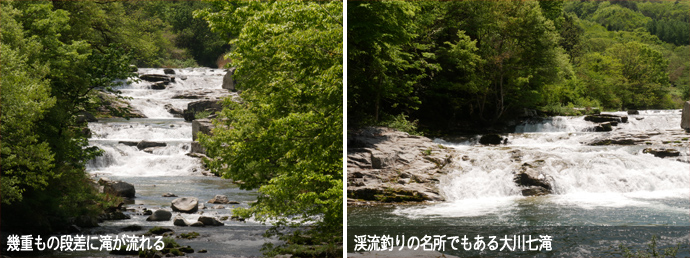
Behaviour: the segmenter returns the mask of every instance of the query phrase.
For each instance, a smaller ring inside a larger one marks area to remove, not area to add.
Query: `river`
[[[514,133],[507,135],[508,143],[504,145],[486,146],[478,144],[478,136],[461,142],[450,142],[437,138],[435,142],[467,154],[469,158],[460,160],[459,167],[439,181],[439,189],[446,201],[415,205],[387,205],[364,207],[348,207],[348,251],[352,252],[355,245],[355,235],[389,235],[393,237],[422,237],[426,235],[468,236],[471,243],[477,235],[484,236],[488,244],[490,236],[530,235],[537,239],[541,235],[553,236],[552,251],[492,251],[487,248],[481,251],[451,250],[448,244],[442,253],[458,256],[500,256],[511,255],[561,257],[617,256],[622,254],[620,244],[634,251],[646,250],[654,234],[658,237],[659,250],[682,242],[678,256],[689,256],[688,241],[690,237],[690,165],[688,161],[688,135],[680,127],[681,110],[646,110],[637,115],[629,115],[629,123],[621,123],[611,132],[593,132],[594,124],[580,117],[556,117],[518,125]],[[525,163],[532,164],[539,163],[543,172],[553,177],[555,194],[529,197],[522,196],[520,188],[513,182],[514,172]],[[644,152],[644,148],[673,149],[680,151],[680,157],[660,158]],[[590,143],[607,139],[630,139],[638,143],[633,145],[606,145],[594,146]],[[608,114],[627,115],[624,111]]]

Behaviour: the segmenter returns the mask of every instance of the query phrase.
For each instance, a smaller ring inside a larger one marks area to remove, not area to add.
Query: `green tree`
[[[258,189],[260,194],[256,203],[247,209],[236,209],[235,212],[244,216],[253,216],[260,221],[271,221],[275,227],[268,234],[287,234],[280,237],[289,241],[286,246],[273,248],[269,254],[290,252],[293,244],[306,244],[302,235],[308,235],[309,241],[316,243],[309,252],[314,256],[339,256],[342,248],[342,101],[342,1],[312,2],[257,1],[253,2],[222,2],[220,12],[204,11],[197,14],[208,20],[213,30],[239,36],[232,40],[233,50],[229,56],[237,68],[235,75],[242,90],[240,104],[228,98],[224,102],[226,107],[215,121],[216,126],[211,137],[201,136],[200,141],[207,149],[210,159],[207,163],[211,170],[239,183],[242,189]],[[288,234],[277,229],[284,226],[301,226],[310,225],[305,232],[299,230]]]

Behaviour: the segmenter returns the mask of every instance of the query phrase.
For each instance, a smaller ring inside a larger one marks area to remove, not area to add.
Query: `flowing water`
[[[584,121],[583,117],[555,117],[518,126],[515,133],[507,135],[507,145],[485,146],[477,144],[479,136],[463,142],[448,142],[437,138],[435,142],[459,150],[466,158],[456,160],[458,168],[440,180],[438,188],[447,201],[430,204],[348,208],[348,250],[352,251],[355,234],[383,234],[417,236],[440,234],[474,237],[480,235],[548,234],[553,236],[553,252],[514,252],[519,255],[572,256],[611,256],[620,254],[620,244],[635,250],[645,250],[654,235],[661,237],[660,245],[668,246],[682,242],[679,255],[687,256],[690,233],[690,165],[688,161],[688,135],[680,127],[681,110],[648,110],[629,116],[629,122],[620,124],[611,132],[593,132],[594,123]],[[525,163],[539,165],[540,172],[553,177],[555,194],[531,197],[522,196],[520,188],[513,182],[514,174]],[[669,148],[679,150],[682,156],[670,158],[659,158],[643,152],[645,148]],[[635,145],[612,145],[592,146],[588,143],[607,139],[633,139],[639,142]],[[459,256],[503,256],[507,254],[492,251],[470,252],[461,250],[443,252]]]
[[[165,90],[150,90],[150,83],[143,81],[130,84],[118,88],[123,96],[132,98],[130,102],[134,108],[145,114],[148,118],[122,119],[104,119],[88,124],[93,133],[89,143],[104,150],[105,154],[89,162],[86,169],[94,176],[120,180],[133,184],[136,190],[136,198],[127,206],[128,212],[132,219],[101,222],[101,227],[94,229],[92,233],[107,234],[122,233],[120,229],[130,225],[141,225],[143,230],[124,233],[141,235],[154,226],[162,226],[174,229],[176,234],[194,231],[200,233],[202,237],[191,240],[176,239],[181,245],[189,245],[196,250],[206,249],[209,253],[193,253],[186,256],[205,256],[212,257],[235,256],[261,256],[260,247],[267,241],[262,235],[266,229],[263,225],[252,220],[242,221],[224,220],[225,226],[217,227],[174,227],[172,221],[156,222],[146,222],[147,217],[141,214],[143,208],[154,210],[161,209],[171,211],[170,205],[173,198],[161,197],[169,192],[181,197],[196,197],[205,208],[194,214],[180,214],[189,222],[195,222],[201,214],[218,218],[232,215],[231,209],[235,207],[248,207],[249,203],[256,200],[256,192],[241,190],[229,180],[207,175],[199,159],[188,156],[192,140],[192,124],[169,113],[165,106],[170,105],[181,110],[186,109],[187,104],[198,99],[179,99],[174,96],[186,94],[198,94],[204,97],[219,98],[233,94],[222,88],[222,80],[226,70],[205,68],[188,68],[175,70],[176,82],[170,83]],[[166,143],[165,147],[153,148],[149,153],[118,142],[125,141],[139,142],[143,140],[153,142]],[[236,201],[241,204],[220,205],[205,203],[219,194],[228,196],[231,201]],[[139,69],[139,74],[164,74],[163,69]],[[173,217],[179,213],[173,211]],[[82,253],[70,253],[75,256]]]

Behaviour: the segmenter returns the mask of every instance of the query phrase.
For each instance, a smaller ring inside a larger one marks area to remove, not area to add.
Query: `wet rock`
[[[553,183],[554,181],[552,177],[543,173],[539,171],[541,167],[544,163],[544,161],[539,160],[531,163],[524,163],[515,174],[514,178],[514,182],[519,186],[523,187],[522,193],[524,197],[525,196],[540,195],[549,194],[553,192]]]
[[[190,152],[193,153],[197,154],[206,155],[206,151],[204,147],[197,141],[193,141],[191,144],[191,148]]]
[[[160,147],[149,147],[151,148],[146,148],[142,150],[144,152],[153,154],[154,151]]]
[[[606,123],[602,123],[596,127],[595,128],[595,132],[605,132],[612,131],[612,122],[604,122]]]
[[[236,83],[233,77],[234,73],[236,69],[237,68],[233,67],[229,69],[228,70],[223,79],[223,81],[222,88],[234,92],[236,91],[235,86]]]
[[[161,81],[163,82],[158,82],[150,85],[150,88],[156,90],[162,90],[166,89],[167,83],[168,82]]]
[[[178,226],[186,226],[190,225],[190,223],[184,219],[181,215],[178,214],[174,219],[173,221],[173,225]]]
[[[196,141],[198,137],[197,136],[198,133],[202,133],[208,135],[212,135],[212,130],[214,126],[210,119],[197,119],[192,121],[192,131],[193,141]]]
[[[168,221],[171,219],[172,215],[172,213],[168,211],[164,210],[156,210],[154,213],[145,220],[150,221]]]
[[[187,109],[185,110],[183,115],[186,121],[193,121],[197,113],[207,111],[212,114],[218,112],[222,110],[222,100],[201,100],[189,103]]]
[[[690,101],[686,101],[683,108],[681,118],[681,128],[685,129],[687,131],[685,132],[690,132]]]
[[[138,143],[139,145],[139,142],[133,141],[119,141],[118,144],[121,144],[129,146],[137,146]]]
[[[122,181],[112,181],[104,177],[98,180],[99,185],[104,186],[104,191],[105,193],[117,196],[130,198],[134,198],[136,193],[135,189],[133,185]]]
[[[638,143],[642,142],[642,140],[628,139],[606,139],[602,140],[596,140],[590,143],[589,144],[589,145],[594,146],[615,145],[634,145]]]
[[[599,114],[597,115],[589,115],[584,117],[585,121],[589,121],[597,123],[610,122],[616,122],[627,123],[629,117],[625,116],[621,116],[604,114]]]
[[[145,81],[154,82],[158,82],[162,81],[166,82],[170,82],[170,76],[166,75],[154,74],[144,74],[139,76],[140,79]]]
[[[205,226],[220,226],[224,225],[224,224],[216,219],[216,218],[204,216],[200,216],[202,217],[199,217],[198,222],[202,222]]]
[[[168,145],[166,143],[158,142],[151,142],[143,140],[136,145],[139,150],[141,150],[152,147],[164,147]]]
[[[205,225],[204,223],[200,221],[197,221],[193,223],[188,226],[195,227],[204,227]]]
[[[484,145],[495,144],[493,145],[500,144],[504,141],[504,138],[499,135],[495,134],[487,134],[489,135],[484,135],[480,138],[479,143]]]
[[[171,206],[174,212],[175,211],[189,213],[197,212],[198,208],[198,199],[194,197],[182,197],[176,199],[171,202]]]
[[[180,78],[182,80],[186,80],[189,78],[187,76],[183,75],[181,75]]]
[[[680,152],[678,150],[672,149],[657,149],[647,148],[643,150],[643,153],[648,153],[660,158],[671,157],[675,157],[680,156]]]
[[[628,110],[627,113],[629,115],[639,115],[639,111],[637,110]]]
[[[179,118],[183,117],[183,111],[177,108],[175,108],[171,105],[173,104],[166,104],[164,107],[167,111],[175,117],[179,117]]]
[[[151,215],[154,213],[150,210],[144,210],[143,215]]]
[[[130,103],[123,99],[119,98],[115,94],[98,91],[96,93],[98,98],[101,104],[98,108],[97,106],[95,115],[98,117],[114,117],[137,118],[146,118],[146,116],[140,111],[132,107]]]
[[[228,204],[229,202],[229,201],[226,195],[214,195],[216,196],[212,199],[208,201],[208,203],[219,204]]]
[[[201,249],[197,252],[200,253],[206,253],[209,252],[205,249]]]
[[[164,70],[164,74],[176,74],[174,70],[170,68],[165,68]]]
[[[178,197],[178,196],[172,193],[166,193],[161,196],[163,197]]]

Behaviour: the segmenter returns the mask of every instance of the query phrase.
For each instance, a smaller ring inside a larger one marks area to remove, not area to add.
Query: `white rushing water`
[[[688,161],[688,135],[680,129],[681,110],[648,110],[629,116],[629,122],[620,124],[611,132],[592,132],[595,123],[584,121],[583,117],[556,117],[536,123],[529,123],[518,126],[515,133],[508,135],[508,145],[486,146],[477,144],[478,138],[459,143],[450,143],[436,138],[437,143],[458,149],[467,156],[468,160],[458,159],[459,168],[441,179],[438,189],[447,200],[443,203],[424,207],[398,208],[394,214],[413,217],[426,216],[469,217],[500,213],[508,210],[522,200],[535,200],[539,205],[554,206],[575,206],[584,209],[627,207],[645,207],[656,212],[670,211],[689,213],[690,209],[664,204],[669,201],[688,200],[690,191],[690,165]],[[513,181],[515,173],[524,163],[541,164],[538,169],[544,174],[553,177],[555,194],[541,197],[523,197],[519,186]],[[615,145],[591,146],[587,144],[597,140],[633,137],[643,142],[634,145]],[[681,157],[659,158],[642,152],[644,148],[672,148],[680,151]],[[609,113],[620,115],[627,113]]]
[[[199,99],[175,99],[175,95],[194,94],[218,98],[228,94],[227,90],[222,89],[222,81],[226,71],[222,69],[200,68],[185,68],[183,69],[174,69],[176,79],[163,90],[150,89],[151,82],[143,81],[135,82],[116,88],[121,91],[123,96],[132,98],[130,102],[132,107],[142,112],[148,118],[140,119],[102,119],[98,122],[90,123],[89,127],[93,134],[90,140],[91,146],[96,146],[104,150],[105,154],[89,162],[88,167],[89,171],[102,175],[133,177],[177,176],[200,175],[203,169],[198,159],[184,155],[190,151],[192,139],[192,125],[181,118],[175,118],[164,106],[169,105],[181,110],[186,109],[188,104]],[[153,148],[150,153],[140,150],[135,146],[129,146],[119,142],[139,142],[144,140],[152,142],[165,143],[166,147]],[[164,74],[164,70],[160,68],[140,68],[139,74]]]

